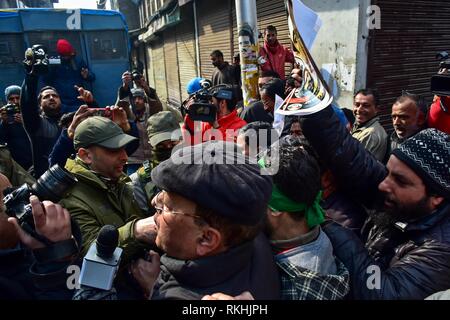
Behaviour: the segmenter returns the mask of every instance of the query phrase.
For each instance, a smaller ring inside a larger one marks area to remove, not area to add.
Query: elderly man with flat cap
[[[256,299],[278,299],[280,295],[280,281],[270,247],[266,239],[261,236],[260,230],[272,189],[272,181],[270,177],[261,175],[257,165],[245,164],[245,159],[233,143],[218,141],[199,144],[193,147],[185,147],[176,151],[171,157],[154,168],[151,174],[153,182],[162,190],[151,202],[157,210],[154,217],[157,227],[156,245],[166,253],[160,257],[153,252],[151,262],[141,259],[134,263],[130,270],[150,299],[201,299],[204,295],[219,292],[234,296],[248,290]]]
[[[93,116],[85,120],[76,128],[73,142],[77,155],[74,160],[68,159],[65,168],[74,175],[79,181],[71,191],[60,203],[68,209],[80,227],[83,236],[82,253],[84,255],[93,241],[95,241],[102,226],[110,224],[117,227],[119,232],[119,246],[123,248],[122,265],[126,264],[136,252],[140,251],[143,247],[142,241],[145,237],[142,223],[137,229],[135,226],[137,219],[144,217],[135,200],[130,186],[126,183],[131,180],[122,172],[128,158],[124,147],[137,138],[128,135],[114,122],[104,117]]]

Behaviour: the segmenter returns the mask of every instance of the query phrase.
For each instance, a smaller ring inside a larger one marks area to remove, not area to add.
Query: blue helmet
[[[199,77],[197,77],[190,80],[186,87],[187,92],[189,95],[194,93],[201,89],[202,89],[202,87],[201,82],[206,79]]]

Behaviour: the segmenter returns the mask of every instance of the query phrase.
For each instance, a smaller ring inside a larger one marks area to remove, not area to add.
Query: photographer
[[[448,134],[450,134],[450,96],[446,96],[444,97],[436,97],[433,103],[430,108],[428,118],[428,126],[431,128],[435,128]]]
[[[1,114],[0,127],[0,143],[8,145],[12,156],[15,161],[27,171],[32,166],[31,144],[22,124],[22,117],[20,109],[20,100],[21,88],[18,86],[12,85],[5,88],[5,97],[8,104],[0,109]]]
[[[37,90],[39,77],[43,75],[48,68],[48,63],[45,58],[39,59],[45,56],[45,51],[39,46],[34,46],[26,51],[27,57],[25,63],[26,75],[22,87],[21,102],[23,121],[24,127],[31,141],[33,158],[34,176],[39,178],[48,168],[48,157],[54,145],[60,134],[61,130],[58,124],[61,117],[61,100],[59,94],[55,88],[47,86],[42,88],[39,92]],[[94,102],[91,92],[80,87],[77,87],[73,89],[78,91],[78,99],[90,104]]]
[[[144,99],[146,106],[149,110],[150,114],[154,114],[163,110],[162,104],[157,94],[155,89],[149,86],[145,79],[143,75],[136,71],[131,72],[126,70],[122,75],[122,86],[118,90],[118,100],[128,100],[132,106],[134,111],[136,108],[134,98],[132,91],[133,88],[138,88],[144,90],[145,94]]]
[[[185,106],[187,110],[183,127],[183,139],[186,143],[191,145],[211,140],[222,140],[232,142],[236,142],[239,129],[247,124],[245,121],[238,117],[236,107],[236,89],[228,86],[217,86],[205,91],[201,95],[195,94],[188,100]],[[203,113],[206,109],[210,109],[210,114],[205,117]],[[201,121],[197,121],[197,116]],[[200,105],[200,108],[195,106]]]
[[[45,85],[54,87],[59,94],[62,102],[61,113],[66,113],[76,111],[80,105],[77,92],[74,88],[74,86],[89,88],[91,88],[91,83],[95,80],[95,76],[88,68],[85,62],[80,57],[76,56],[76,51],[70,42],[64,39],[58,39],[56,46],[56,50],[61,58],[61,64],[53,66],[49,69],[49,71],[43,78]]]
[[[450,65],[450,60],[445,60],[450,56],[445,52],[441,52],[436,56],[441,59],[440,68],[438,75],[432,77],[431,91],[436,94],[428,114],[427,121],[428,127],[435,128],[448,134],[450,134],[450,89],[449,91],[450,82],[449,81],[450,77],[448,73]]]
[[[67,287],[67,267],[76,262],[78,255],[78,242],[82,241],[77,233],[73,231],[69,212],[61,206],[50,201],[40,202],[36,195],[29,198],[31,206],[36,233],[47,239],[51,245],[46,245],[27,234],[20,226],[16,218],[8,217],[3,210],[3,190],[10,185],[6,177],[0,175],[0,230],[0,299],[70,299],[73,293]],[[58,250],[64,254],[55,254]]]

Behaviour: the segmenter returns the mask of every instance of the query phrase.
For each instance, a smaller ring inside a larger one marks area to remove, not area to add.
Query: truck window
[[[0,34],[0,65],[21,63],[24,59],[24,50],[25,52],[23,38],[22,34]]]
[[[97,31],[87,32],[88,41],[91,59],[94,60],[127,59],[127,40],[123,31],[118,30],[116,31],[111,30],[109,31]]]
[[[78,54],[82,52],[81,47],[80,40],[80,36],[79,32],[70,32],[53,31],[49,32],[31,32],[27,33],[30,45],[38,44],[42,44],[47,48],[49,56],[57,56],[56,48],[56,44],[59,39],[65,39],[69,41],[75,49]]]

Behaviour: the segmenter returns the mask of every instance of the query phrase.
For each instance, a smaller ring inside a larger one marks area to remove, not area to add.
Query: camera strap
[[[43,248],[33,250],[33,254],[35,258],[38,263],[46,263],[58,261],[69,260],[78,254],[79,249],[77,244],[74,238],[71,238],[66,240],[55,243],[50,246],[47,246]]]
[[[72,237],[69,239],[50,244],[43,248],[33,250],[33,254],[35,258],[38,263],[46,263],[58,261],[63,261],[73,259],[78,255],[82,241],[81,231],[77,223],[71,218],[72,233]]]

